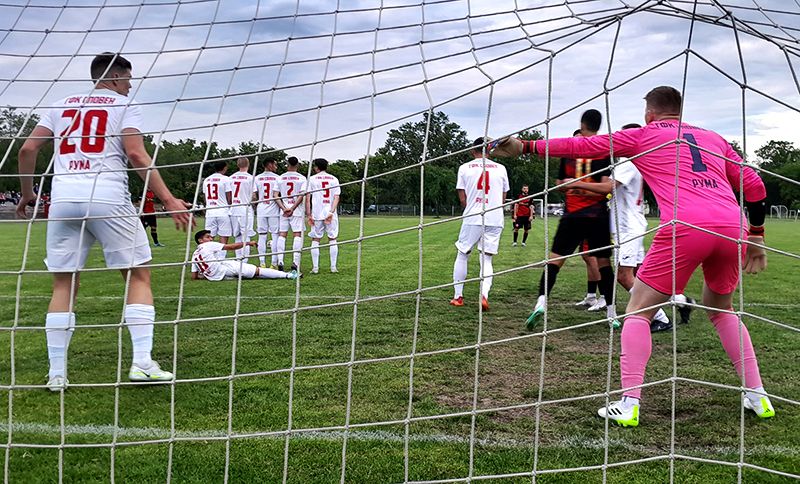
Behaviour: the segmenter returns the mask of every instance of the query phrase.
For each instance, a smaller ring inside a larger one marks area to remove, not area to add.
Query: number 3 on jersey
[[[82,153],[99,153],[103,152],[105,145],[105,137],[108,115],[107,111],[94,109],[88,111],[81,117],[81,110],[73,109],[68,109],[63,111],[61,117],[71,119],[70,126],[60,133],[61,141],[59,148],[59,153],[63,155],[76,153],[76,145],[71,142],[80,143],[80,149]],[[80,129],[80,141],[76,140],[72,137],[72,133]]]
[[[489,182],[489,172],[484,171],[482,175],[478,178],[477,187],[478,190],[482,190],[487,195],[490,189]]]

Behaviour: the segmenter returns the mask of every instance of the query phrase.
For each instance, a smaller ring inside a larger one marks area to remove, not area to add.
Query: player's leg
[[[522,246],[526,246],[527,241],[530,229],[531,229],[531,223],[530,218],[528,218],[524,221],[523,226],[523,231]]]
[[[468,262],[472,249],[477,243],[480,238],[480,226],[469,225],[462,223],[457,241],[455,243],[457,252],[453,270],[454,292],[453,298],[449,303],[454,306],[463,306],[463,282],[466,278],[468,270]]]
[[[588,248],[593,251],[596,274],[599,275],[598,286],[601,295],[595,304],[588,309],[590,311],[599,311],[606,308],[608,304],[612,304],[613,300],[615,283],[615,278],[610,259],[612,254],[610,229],[609,228],[610,222],[607,217],[589,218],[585,227],[587,235]]]
[[[46,319],[46,338],[49,362],[48,387],[51,391],[58,391],[66,387],[67,368],[66,364],[67,352],[75,326],[74,302],[79,286],[79,274],[75,273],[54,273],[53,291]]]
[[[263,216],[258,216],[257,221],[257,248],[260,267],[266,267],[267,240],[269,235],[268,224],[268,218]]]
[[[286,228],[284,231],[284,217],[281,217],[281,228],[279,232],[279,236],[276,245],[276,251],[278,260],[277,265],[278,270],[283,270],[286,245],[286,241],[288,233],[288,220],[285,224]]]
[[[338,216],[334,215],[331,223],[324,226],[325,231],[327,235],[330,246],[329,245],[330,257],[330,270],[333,274],[338,272],[337,263],[338,265],[338,253],[339,251],[337,237],[338,239]]]
[[[323,231],[322,224],[323,226],[323,221],[315,219],[309,228],[309,236],[311,239],[310,252],[312,263],[312,267],[311,274],[319,274],[319,259],[320,251],[319,246]]]
[[[268,217],[268,230],[270,237],[270,241],[271,261],[270,268],[277,269],[278,264],[279,260],[277,252],[278,243],[279,225],[279,217]],[[285,239],[284,244],[285,246]]]
[[[244,217],[236,215],[230,215],[231,231],[231,236],[236,243],[244,242],[244,234],[246,229],[243,226],[244,221]],[[234,250],[235,256],[237,260],[241,260],[244,256],[244,252],[243,248]]]
[[[286,279],[293,280],[301,276],[297,271],[285,272],[267,268],[260,268],[251,264],[242,264],[242,277],[250,279]]]
[[[157,226],[157,218],[155,214],[152,214],[152,217],[150,221],[150,233],[155,247],[164,247],[164,244],[161,244],[158,239]]]
[[[549,296],[556,282],[558,274],[565,261],[564,256],[572,254],[580,244],[583,238],[580,232],[579,222],[572,218],[562,218],[559,222],[553,242],[548,262],[540,278],[538,290],[538,297],[534,308],[526,320],[526,326],[530,331],[535,327],[543,316],[545,311],[547,297]]]
[[[303,231],[293,231],[292,258],[293,262],[291,268],[293,270],[299,270],[301,259],[303,243]]]
[[[517,246],[518,238],[518,234],[520,226],[516,218],[513,221],[513,241],[512,246]]]
[[[479,252],[480,273],[483,279],[481,281],[481,303],[484,311],[489,310],[488,297],[493,281],[493,255],[497,254],[503,227],[486,227],[479,242]]]
[[[703,262],[704,283],[703,294],[703,305],[719,310],[707,310],[709,317],[717,332],[724,348],[743,384],[748,389],[743,404],[762,418],[772,417],[775,413],[769,398],[765,396],[757,359],[749,333],[746,327],[736,314],[732,314],[732,296],[738,284],[739,278],[739,252],[735,242],[705,233],[704,238],[715,237],[714,241],[707,239],[707,243],[715,248]],[[732,229],[717,229],[724,235],[733,239],[738,238],[738,228]]]

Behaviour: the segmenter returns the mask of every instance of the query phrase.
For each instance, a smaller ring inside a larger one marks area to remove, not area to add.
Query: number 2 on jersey
[[[71,123],[65,130],[60,133],[61,141],[59,147],[59,153],[63,155],[68,154],[72,154],[76,152],[76,145],[70,142],[72,141],[79,142],[69,137],[77,130],[81,129],[80,139],[79,143],[81,152],[86,153],[99,153],[103,152],[105,145],[105,136],[107,125],[108,113],[104,110],[90,110],[86,111],[85,115],[81,116],[81,111],[76,109],[67,109],[62,112],[61,117],[70,119]]]
[[[490,189],[489,182],[489,173],[485,171],[478,179],[477,186],[477,190],[483,190],[485,194],[489,194],[488,193]]]

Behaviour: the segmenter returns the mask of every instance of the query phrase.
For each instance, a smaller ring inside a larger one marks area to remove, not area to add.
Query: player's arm
[[[613,191],[614,185],[615,182],[606,176],[603,176],[600,182],[593,183],[578,180],[576,181],[571,181],[568,179],[560,181],[565,183],[569,182],[570,183],[566,186],[571,189],[580,189],[603,195],[607,195]]]
[[[187,209],[192,205],[174,197],[162,179],[158,170],[153,165],[152,159],[145,149],[143,138],[140,132],[134,128],[125,128],[122,132],[123,147],[131,165],[135,168],[138,175],[147,183],[149,187],[160,200],[175,223],[178,229],[185,230],[194,224]]]
[[[546,149],[550,156],[573,158],[603,158],[611,156],[611,147],[613,141],[613,155],[630,157],[638,154],[638,141],[643,128],[618,131],[608,135],[598,135],[587,137],[553,138],[546,140],[526,141],[522,142],[522,153],[544,156]]]
[[[457,192],[460,204],[462,208],[466,208],[466,193],[464,189],[457,189]]]
[[[49,129],[43,126],[37,125],[21,147],[18,154],[18,169],[20,177],[21,193],[20,199],[16,211],[18,217],[27,218],[26,211],[26,207],[29,202],[36,199],[36,195],[33,189],[33,181],[37,156],[44,144],[52,140],[53,136],[53,132]]]
[[[513,206],[512,219],[515,220],[516,220],[517,216],[517,211],[519,203],[520,202],[516,202]],[[504,198],[505,200],[505,196],[504,194]]]
[[[339,196],[338,194],[333,196],[333,199],[331,207],[330,212],[326,218],[326,220],[329,224],[332,221],[333,217],[337,210],[340,198],[340,194]]]
[[[752,167],[739,165],[744,162],[729,144],[724,156],[736,162],[736,163],[725,162],[726,175],[734,190],[743,189],[744,198],[748,213],[749,231],[744,268],[747,273],[758,273],[765,269],[767,265],[766,251],[764,247],[764,225],[766,214],[766,191],[763,181]]]
[[[233,185],[229,182],[225,184],[225,194],[226,200],[229,206],[233,204],[232,194],[233,192],[231,185]]]
[[[256,246],[257,242],[255,241],[247,241],[245,242],[237,242],[223,245],[222,250],[228,251],[241,249],[246,245],[251,247]]]

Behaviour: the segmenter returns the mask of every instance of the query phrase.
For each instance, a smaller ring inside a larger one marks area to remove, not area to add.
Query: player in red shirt
[[[155,193],[151,190],[148,189],[145,194],[144,202],[142,211],[141,222],[145,228],[149,227],[152,239],[155,247],[163,247],[165,246],[158,241],[157,226],[157,220],[155,206]]]
[[[513,209],[513,242],[512,246],[517,246],[518,232],[521,227],[524,230],[523,235],[522,246],[526,246],[529,231],[531,227],[531,221],[536,217],[531,209],[532,201],[528,194],[529,186],[526,184],[522,186],[522,192],[518,197]]]

